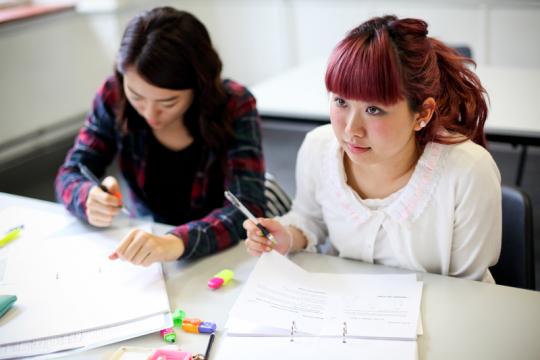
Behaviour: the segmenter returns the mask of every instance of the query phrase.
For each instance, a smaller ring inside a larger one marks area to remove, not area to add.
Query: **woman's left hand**
[[[136,265],[148,266],[155,262],[170,261],[178,259],[184,253],[184,245],[181,239],[171,234],[167,234],[162,236],[158,236],[139,229],[133,229],[122,241],[113,254],[109,255],[109,259],[114,260],[119,258],[123,260],[128,261]]]

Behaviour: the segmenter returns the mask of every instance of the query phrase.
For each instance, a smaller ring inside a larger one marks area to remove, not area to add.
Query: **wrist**
[[[290,225],[286,227],[287,233],[289,234],[290,238],[290,247],[288,251],[289,252],[294,252],[301,251],[305,249],[307,245],[307,239],[302,231],[296,227],[292,225]]]
[[[291,252],[292,248],[293,240],[293,235],[291,231],[289,226],[286,226],[285,228],[287,236],[287,248],[284,254],[282,254],[286,256]]]
[[[169,245],[170,252],[169,253],[170,260],[176,260],[180,258],[184,253],[185,252],[185,248],[183,240],[179,236],[172,234],[165,234],[164,237]]]

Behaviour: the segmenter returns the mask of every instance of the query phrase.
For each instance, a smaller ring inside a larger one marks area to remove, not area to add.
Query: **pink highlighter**
[[[223,285],[225,285],[234,277],[234,273],[231,269],[225,269],[214,275],[214,277],[209,280],[208,283],[208,287],[212,289],[217,289]]]

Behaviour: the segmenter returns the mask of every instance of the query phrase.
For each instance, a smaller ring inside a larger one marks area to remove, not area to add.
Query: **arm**
[[[235,100],[231,108],[233,119],[234,137],[227,153],[227,167],[229,171],[225,177],[225,188],[230,191],[256,216],[262,216],[265,202],[264,189],[264,174],[265,170],[261,144],[260,121],[255,104],[255,100],[247,91],[239,98]],[[170,232],[183,240],[184,249],[181,259],[191,259],[215,253],[236,244],[240,239],[245,237],[245,232],[241,226],[245,216],[228,201],[224,201],[223,207],[215,209],[202,219],[193,221],[175,228]]]
[[[93,109],[79,132],[74,145],[69,151],[63,164],[58,171],[55,181],[55,189],[57,200],[65,205],[69,212],[81,219],[87,221],[86,208],[86,201],[93,184],[83,177],[78,168],[79,163],[85,164],[98,178],[104,174],[106,168],[111,162],[117,150],[115,127],[115,117],[111,106],[116,100],[115,84],[110,79],[103,84],[94,98]]]
[[[456,190],[456,196],[457,202],[455,207],[454,230],[449,275],[476,280],[482,280],[486,274],[488,268],[496,263],[500,254],[502,231],[502,220],[500,174],[491,156],[486,151],[484,156],[482,156],[469,167],[468,176],[462,176]]]
[[[248,252],[252,255],[258,256],[273,249],[283,254],[307,249],[315,252],[317,243],[328,235],[323,219],[321,207],[316,198],[317,188],[316,179],[320,177],[317,170],[320,164],[321,152],[328,151],[324,141],[324,127],[307,134],[298,154],[296,168],[296,196],[293,202],[292,210],[280,218],[268,219],[258,219],[260,223],[270,231],[278,244],[272,244],[250,220],[246,220],[244,224],[248,237],[245,244]]]
[[[292,251],[296,251],[306,249],[309,251],[316,251],[316,245],[328,237],[328,231],[322,215],[322,209],[317,197],[317,180],[319,177],[318,171],[322,154],[328,150],[327,141],[320,135],[324,135],[324,129],[319,128],[309,133],[308,133],[298,153],[296,167],[296,195],[293,202],[291,211],[283,216],[279,219],[280,223],[288,227],[292,236]]]

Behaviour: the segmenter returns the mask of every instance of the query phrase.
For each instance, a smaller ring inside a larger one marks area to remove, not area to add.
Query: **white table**
[[[503,142],[523,146],[516,181],[517,186],[521,183],[528,145],[540,146],[540,113],[537,109],[536,104],[540,95],[540,69],[529,69],[486,66],[479,66],[476,71],[483,85],[489,94],[490,106],[485,129],[487,137],[490,141]],[[326,60],[317,60],[292,69],[255,85],[251,89],[257,100],[257,105],[260,115],[264,118],[285,121],[297,121],[318,124],[329,122],[329,101],[324,82],[324,77],[326,66]]]
[[[418,338],[420,360],[471,359],[540,359],[540,292],[519,289],[429,274],[421,274],[424,284],[422,303],[422,313],[424,334]],[[219,351],[220,339],[230,309],[257,260],[247,255],[242,244],[218,254],[191,262],[175,262],[164,265],[168,293],[172,310],[177,307],[184,309],[189,316],[217,323],[218,331],[213,351]],[[317,254],[300,253],[292,256],[292,260],[309,271],[340,273],[394,273],[402,270]],[[160,347],[166,345],[157,333],[68,356],[72,359],[106,359],[121,346]],[[65,213],[61,205],[0,193],[0,209],[13,205],[22,205],[61,213]],[[181,348],[188,351],[204,353],[208,337],[204,335],[189,334],[179,330],[177,339]],[[216,291],[209,290],[206,285],[208,278],[224,268],[232,268],[235,272],[235,281]],[[90,231],[87,226],[80,224],[72,227],[74,232]]]

